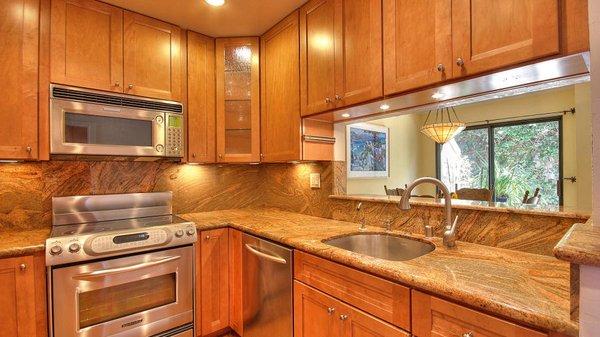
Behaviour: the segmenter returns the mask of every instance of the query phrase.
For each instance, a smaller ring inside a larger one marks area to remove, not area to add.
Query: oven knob
[[[184,231],[182,230],[178,230],[175,232],[175,236],[178,237],[182,237],[184,235]]]
[[[58,255],[62,253],[62,247],[58,245],[57,245],[50,247],[50,254],[53,255]]]
[[[77,243],[72,243],[69,247],[69,252],[73,253],[77,253],[80,249],[81,248],[79,244]]]
[[[156,145],[156,149],[158,152],[162,152],[164,148],[165,147],[161,144],[157,144],[159,145]]]
[[[158,124],[162,124],[163,122],[163,118],[162,116],[158,116],[156,117],[156,121]]]
[[[189,236],[193,236],[196,232],[196,230],[191,228],[187,230],[187,235]]]

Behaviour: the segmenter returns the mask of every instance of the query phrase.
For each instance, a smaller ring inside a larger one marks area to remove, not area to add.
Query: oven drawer
[[[53,332],[54,336],[67,337],[121,337],[146,336],[158,334],[193,321],[193,246],[182,247],[83,264],[52,269]]]

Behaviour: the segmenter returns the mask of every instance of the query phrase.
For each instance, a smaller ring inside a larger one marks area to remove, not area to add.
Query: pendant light
[[[437,143],[443,144],[449,141],[459,133],[465,129],[466,125],[458,119],[458,117],[453,107],[447,108],[436,108],[435,113],[435,120],[430,122],[430,118],[433,110],[429,111],[425,122],[420,131]],[[450,110],[451,109],[454,116],[453,120],[451,115]]]

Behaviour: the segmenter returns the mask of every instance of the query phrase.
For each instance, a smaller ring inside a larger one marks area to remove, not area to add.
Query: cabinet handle
[[[211,236],[210,238],[210,235],[206,235],[205,238],[206,240],[210,240]]]
[[[349,316],[344,314],[341,314],[340,316],[340,320],[344,321],[348,319]]]
[[[440,72],[444,72],[445,71],[445,67],[444,65],[440,63],[441,64],[438,64],[436,69]]]
[[[458,58],[457,58],[456,62],[457,66],[462,67],[464,66],[464,60],[460,57]]]
[[[339,95],[335,95],[335,99],[339,101],[343,99],[343,96]]]
[[[23,263],[24,264],[20,264],[19,267],[19,268],[21,271],[25,271],[27,269],[27,265]]]
[[[133,84],[129,84],[128,87],[129,89],[133,89],[134,85]]]
[[[218,157],[221,158],[222,158],[222,154],[218,154]]]
[[[196,158],[196,154],[194,152],[192,155],[193,158]]]
[[[331,315],[335,312],[335,308],[331,307],[327,308],[327,311],[329,315]]]
[[[27,146],[26,149],[27,152],[30,153],[32,152],[32,147],[31,146]]]
[[[325,99],[325,103],[331,103],[332,101],[330,97],[326,97]]]
[[[120,86],[120,82],[118,81],[117,80],[114,84],[115,87],[119,87]]]
[[[467,332],[469,333],[465,333],[461,336],[464,337],[474,337],[474,333],[472,332]]]

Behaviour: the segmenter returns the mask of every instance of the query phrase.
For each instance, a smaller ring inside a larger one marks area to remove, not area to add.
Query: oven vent
[[[120,95],[111,95],[77,89],[73,89],[56,86],[52,86],[52,98],[63,99],[101,104],[118,106],[122,107],[166,111],[178,113],[182,113],[182,105],[175,102],[169,102],[146,99],[140,99],[132,98]]]

